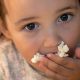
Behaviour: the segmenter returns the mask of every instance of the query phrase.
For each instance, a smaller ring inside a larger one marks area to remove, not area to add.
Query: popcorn
[[[66,54],[69,50],[68,46],[65,44],[64,44],[63,40],[60,45],[58,47],[58,51],[57,55],[61,57],[67,57],[69,55],[67,54]]]
[[[65,44],[64,44],[63,40],[60,45],[58,47],[58,53],[55,55],[58,55],[60,57],[67,57],[69,55],[67,54],[66,54],[69,50],[68,46]],[[41,60],[44,55],[39,54],[41,53],[36,53],[31,60],[32,63],[36,63]]]
[[[31,60],[32,63],[36,63],[41,60],[44,55],[42,55],[39,53],[36,54],[36,56],[35,54]]]

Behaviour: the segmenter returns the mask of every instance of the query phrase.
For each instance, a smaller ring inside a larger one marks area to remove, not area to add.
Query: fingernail
[[[51,54],[47,54],[47,57],[51,57],[52,55]]]

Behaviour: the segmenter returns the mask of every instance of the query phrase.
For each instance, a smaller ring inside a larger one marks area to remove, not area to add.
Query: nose
[[[45,38],[43,42],[43,51],[48,52],[46,51],[50,52],[57,51],[57,46],[58,46],[60,42],[59,37],[57,34],[57,33],[50,31],[45,34]]]

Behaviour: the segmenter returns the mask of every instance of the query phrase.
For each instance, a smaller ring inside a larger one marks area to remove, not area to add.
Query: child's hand
[[[46,58],[44,57],[41,63],[40,67],[45,70],[43,70],[43,71],[47,77],[49,77],[55,80],[80,80],[80,60],[78,59],[74,59],[66,57],[67,58],[61,58],[53,54],[48,54],[47,57],[49,58]]]
[[[80,47],[79,49],[80,45],[79,44],[79,47],[76,49],[75,54],[76,52],[75,56],[80,59]]]

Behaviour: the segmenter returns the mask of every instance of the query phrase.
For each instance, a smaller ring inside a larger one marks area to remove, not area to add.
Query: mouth
[[[65,54],[69,51],[69,47],[62,41],[60,45],[58,47],[58,51],[56,52],[51,52],[43,53],[39,52],[35,54],[31,60],[32,63],[36,63],[42,59],[42,57],[46,56],[46,55],[51,53],[52,54],[58,55],[60,57],[67,57],[68,55],[69,54]]]
[[[56,52],[52,52],[42,53],[39,54],[46,56],[48,54],[57,54],[57,50]]]
[[[31,60],[32,63],[36,63],[40,61],[45,55],[45,58],[47,54],[50,54],[48,53],[43,53],[45,54],[41,53],[39,53],[39,52],[35,54]],[[56,52],[52,52],[52,54],[56,54]],[[50,53],[51,53],[51,52],[50,51]]]

